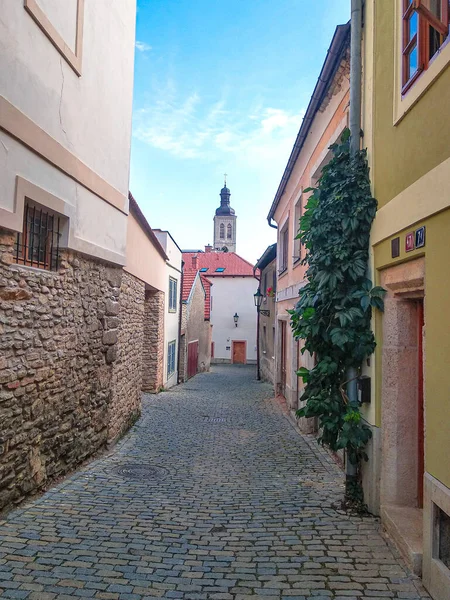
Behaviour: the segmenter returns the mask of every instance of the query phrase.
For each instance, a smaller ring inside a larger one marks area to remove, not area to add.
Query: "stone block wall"
[[[15,235],[0,228],[0,509],[19,502],[27,495],[37,491],[49,481],[69,471],[106,444],[108,437],[113,370],[119,331],[119,300],[123,269],[63,250],[59,272],[50,272],[15,265],[13,259]]]
[[[117,357],[113,367],[112,390],[112,397],[109,409],[109,423],[108,442],[111,443],[118,439],[139,417],[141,410],[142,369],[142,355],[144,343],[144,317],[145,283],[124,270],[121,284],[117,350]]]
[[[165,299],[164,292],[158,291],[147,291],[145,297],[144,320],[144,346],[142,355],[143,361],[143,373],[142,390],[146,392],[155,393],[159,391],[163,386],[164,352],[164,321]]]

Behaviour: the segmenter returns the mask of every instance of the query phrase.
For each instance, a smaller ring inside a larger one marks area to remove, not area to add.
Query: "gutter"
[[[349,42],[350,26],[350,21],[346,24],[337,26],[318,79],[312,95],[286,167],[275,197],[270,209],[267,219],[269,227],[278,228],[271,223],[276,209],[281,198],[284,193],[286,186],[306,139],[313,121],[325,97],[342,59],[344,50],[347,46]]]

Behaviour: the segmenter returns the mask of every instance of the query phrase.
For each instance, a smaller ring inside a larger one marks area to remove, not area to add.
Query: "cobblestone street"
[[[398,598],[413,599],[427,596],[418,579],[410,575],[379,533],[378,520],[348,516],[337,510],[343,491],[343,474],[313,438],[301,437],[272,398],[270,386],[255,381],[254,367],[214,366],[211,373],[202,374],[171,391],[144,398],[142,418],[131,432],[107,455],[85,467],[38,499],[10,513],[0,524],[0,597],[45,600],[83,597],[110,600],[139,600],[156,597],[167,598],[231,600],[260,597],[266,600],[317,598]]]

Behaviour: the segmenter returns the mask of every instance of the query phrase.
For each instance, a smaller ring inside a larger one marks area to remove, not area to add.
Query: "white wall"
[[[256,336],[257,314],[254,302],[254,295],[258,286],[258,281],[252,277],[210,277],[213,284],[211,291],[212,300],[211,321],[213,327],[214,359],[231,360],[232,354],[232,341],[247,341],[247,361],[256,361]],[[239,316],[238,326],[235,327],[233,316],[237,312]]]
[[[178,378],[178,361],[179,331],[180,289],[182,253],[167,231],[153,230],[170,260],[166,264],[165,312],[164,333],[164,374],[163,379],[165,388],[169,388],[177,384]],[[169,378],[167,377],[168,355],[168,343],[176,339],[176,354],[175,371]],[[176,312],[169,312],[169,278],[171,277],[177,280],[177,308]]]
[[[15,193],[18,176],[42,190],[41,203],[46,193],[58,197],[63,207],[60,213],[69,218],[68,247],[93,256],[121,264],[125,262],[132,104],[136,0],[122,0],[118,3],[102,0],[84,1],[84,22],[82,45],[81,76],[77,74],[25,9],[23,0],[1,0],[0,19],[0,101],[3,107],[11,107],[15,114],[0,113],[0,146],[3,157],[0,161],[0,224],[16,231],[21,229],[23,205],[17,208]],[[40,0],[38,4],[63,40],[74,51],[74,32],[76,28],[76,0],[64,1],[64,11],[60,8],[61,0]],[[16,226],[11,226],[10,216],[17,213]],[[15,138],[7,131],[14,131]]]

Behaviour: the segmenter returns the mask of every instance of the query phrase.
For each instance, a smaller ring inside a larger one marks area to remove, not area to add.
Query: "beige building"
[[[323,167],[331,157],[330,145],[338,140],[348,123],[350,24],[337,27],[295,143],[268,215],[269,225],[273,219],[278,229],[277,250],[277,266],[278,274],[276,298],[276,320],[275,375],[276,391],[284,395],[291,410],[295,411],[300,408],[299,399],[303,391],[303,382],[296,374],[300,366],[313,367],[312,358],[308,353],[301,355],[301,342],[295,340],[292,334],[288,310],[294,308],[298,300],[299,292],[304,285],[306,268],[302,263],[306,251],[296,238],[299,226],[299,220],[309,195],[305,190],[315,184],[320,177]],[[309,432],[315,425],[312,419],[300,419],[300,427]]]
[[[258,378],[275,385],[275,335],[276,307],[275,300],[277,285],[277,245],[274,244],[268,247],[256,264],[254,269],[258,269],[260,273],[259,291],[262,297],[260,306],[258,312],[258,319],[257,323],[258,331],[258,353],[257,358]]]
[[[0,329],[2,340],[0,352],[0,437],[4,440],[1,464],[5,466],[2,478],[9,483],[0,491],[0,508],[17,501],[59,476],[117,437],[136,412],[134,405],[117,415],[114,407],[121,403],[121,391],[116,385],[115,365],[121,332],[119,314],[126,248],[136,0],[123,0],[111,9],[110,1],[65,0],[63,11],[59,0],[3,0],[0,13],[0,171]]]

